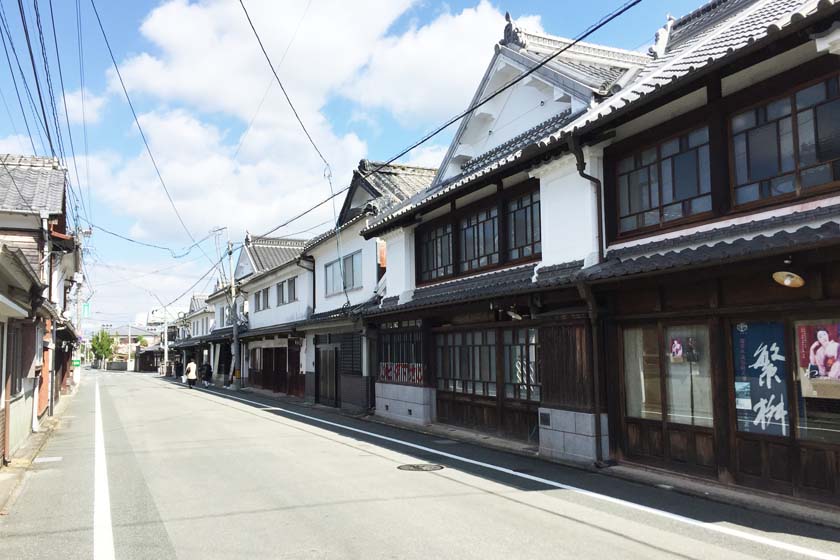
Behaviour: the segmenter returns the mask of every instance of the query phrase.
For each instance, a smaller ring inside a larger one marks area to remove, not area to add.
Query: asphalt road
[[[282,405],[243,393],[194,391],[161,379],[137,374],[89,372],[67,408],[60,427],[46,444],[7,515],[0,518],[0,558],[128,558],[292,558],[484,558],[683,558],[735,560],[741,558],[840,558],[840,532],[491,450],[344,417],[317,408]],[[401,471],[400,465],[440,463],[444,469],[428,472]]]

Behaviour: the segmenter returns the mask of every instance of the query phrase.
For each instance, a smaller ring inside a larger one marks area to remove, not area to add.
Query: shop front
[[[612,448],[619,460],[656,466],[764,490],[835,503],[840,502],[840,270],[837,247],[628,281],[624,279],[620,285],[599,286],[600,296],[612,312],[603,355],[608,366],[610,414],[614,424]],[[792,274],[805,285],[792,288],[779,273]],[[794,273],[790,263],[797,263]]]
[[[301,343],[300,339],[284,334],[259,334],[262,330],[255,333],[250,331],[246,339],[248,356],[248,373],[249,385],[260,388],[289,395],[304,397],[304,380],[300,370],[300,355]]]

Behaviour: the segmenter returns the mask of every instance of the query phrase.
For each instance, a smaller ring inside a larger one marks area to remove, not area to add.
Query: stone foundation
[[[595,414],[558,409],[540,408],[539,413],[540,447],[539,452],[541,456],[553,459],[580,462],[591,462],[596,460]],[[601,435],[602,457],[607,459],[609,451],[607,415],[601,414]]]
[[[383,418],[421,425],[432,423],[436,417],[435,388],[376,382],[375,387],[375,414]]]

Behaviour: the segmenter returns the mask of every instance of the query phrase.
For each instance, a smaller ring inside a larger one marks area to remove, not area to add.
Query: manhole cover
[[[399,470],[410,471],[436,471],[445,468],[441,465],[437,464],[407,464],[405,465],[401,465],[397,467]]]

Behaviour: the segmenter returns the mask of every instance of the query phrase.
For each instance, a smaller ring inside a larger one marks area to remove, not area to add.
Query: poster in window
[[[670,345],[670,363],[682,363],[685,361],[684,356],[684,348],[681,338],[672,338]]]
[[[743,322],[735,325],[732,332],[735,376],[735,399],[738,430],[744,432],[758,433],[777,436],[786,436],[790,435],[787,391],[788,367],[784,324],[773,322]]]
[[[798,355],[798,375],[802,396],[806,398],[840,399],[840,321],[799,323],[796,328]]]

